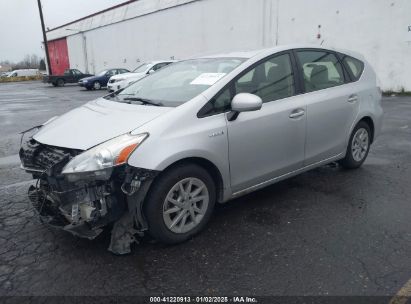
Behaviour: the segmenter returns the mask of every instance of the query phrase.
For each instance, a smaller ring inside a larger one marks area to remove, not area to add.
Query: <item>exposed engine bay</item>
[[[142,204],[149,187],[157,172],[138,168],[133,168],[125,164],[114,168],[110,171],[102,174],[100,178],[85,175],[78,179],[67,177],[62,171],[65,165],[72,159],[84,151],[50,146],[42,144],[31,138],[22,143],[19,153],[23,169],[32,175],[38,181],[29,188],[28,195],[42,222],[53,227],[62,229],[82,238],[93,239],[100,235],[104,228],[113,224],[111,239],[109,250],[116,254],[125,254],[131,252],[130,245],[136,241],[135,235],[142,235],[148,228],[142,212]]]

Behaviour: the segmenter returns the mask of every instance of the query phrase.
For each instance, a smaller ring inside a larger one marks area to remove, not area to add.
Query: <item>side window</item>
[[[106,74],[106,76],[110,77],[116,74],[117,70],[108,70]]]
[[[284,54],[272,58],[260,64],[238,79],[235,83],[235,88],[236,94],[241,93],[249,93],[258,95],[265,103],[292,96],[295,94],[295,86],[291,62],[289,54]]]
[[[297,54],[301,67],[300,67],[303,72],[304,83],[306,92],[311,92],[337,86],[343,84],[344,84],[344,76],[342,67],[336,56],[334,54],[322,51],[298,51]]]
[[[364,69],[364,63],[361,61],[351,57],[347,56],[346,55],[343,59],[343,61],[350,73],[353,80],[356,81],[360,78]]]
[[[221,92],[209,102],[201,109],[199,113],[199,117],[202,117],[222,113],[230,109],[230,106],[232,98],[230,88],[226,88],[225,90]]]
[[[153,67],[152,66],[152,70],[156,71],[167,65],[166,63],[160,63],[158,64]]]

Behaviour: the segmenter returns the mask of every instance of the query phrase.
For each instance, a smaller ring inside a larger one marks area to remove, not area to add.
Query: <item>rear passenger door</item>
[[[345,73],[341,63],[336,54],[330,51],[315,49],[307,49],[303,50],[296,50],[295,55],[300,73],[300,79],[303,84],[305,92],[304,96],[307,104],[307,134],[305,152],[305,166],[313,164],[336,156],[342,153],[346,150],[346,139],[357,114],[359,106],[358,96],[351,86],[346,84],[348,75]]]

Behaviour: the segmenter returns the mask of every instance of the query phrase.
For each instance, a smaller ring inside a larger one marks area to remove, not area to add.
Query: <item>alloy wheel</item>
[[[100,90],[101,89],[101,85],[97,80],[95,83],[94,81],[93,88],[96,90]]]
[[[366,129],[362,128],[359,128],[353,137],[351,147],[351,151],[353,159],[358,162],[362,161],[367,154],[369,146],[369,135]]]
[[[163,204],[163,220],[169,230],[178,234],[187,233],[199,225],[203,218],[207,210],[210,198],[208,190],[204,182],[197,178],[192,177],[186,178],[176,183],[168,193]]]

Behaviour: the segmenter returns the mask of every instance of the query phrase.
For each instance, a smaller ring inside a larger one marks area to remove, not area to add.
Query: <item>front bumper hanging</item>
[[[104,227],[114,222],[111,238],[110,251],[116,254],[125,254],[131,251],[130,247],[132,243],[137,241],[134,235],[142,235],[147,227],[142,211],[142,204],[150,186],[158,172],[124,166],[115,168],[109,179],[101,181],[93,180],[72,182],[68,182],[65,176],[61,174],[63,167],[74,157],[83,151],[48,146],[38,143],[34,139],[30,139],[21,145],[20,154],[23,169],[32,174],[37,181],[36,185],[29,188],[28,195],[43,222],[53,227],[65,230],[80,238],[95,239],[102,232]]]

